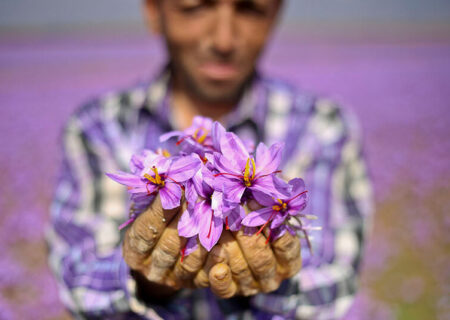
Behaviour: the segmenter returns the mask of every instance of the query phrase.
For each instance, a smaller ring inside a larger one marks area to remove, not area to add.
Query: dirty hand
[[[123,244],[123,256],[125,261],[131,269],[131,273],[136,280],[138,295],[145,300],[157,297],[162,298],[169,296],[181,288],[192,286],[192,280],[203,265],[206,259],[206,250],[200,247],[184,259],[181,264],[180,248],[184,246],[186,239],[178,235],[177,225],[182,213],[186,208],[186,204],[183,200],[180,207],[170,210],[163,209],[158,195],[149,207],[144,212],[140,214],[126,232]]]
[[[266,242],[270,231],[266,228],[263,233],[249,235],[245,235],[242,229],[237,232],[224,231],[217,245],[209,253],[205,264],[195,277],[194,282],[197,287],[206,287],[210,286],[212,291],[220,298],[227,298],[237,295],[249,296],[262,292],[266,293],[277,289],[283,280],[291,277],[298,273],[301,267],[300,241],[298,237],[286,232],[283,236],[272,242]],[[251,210],[258,210],[258,204],[253,202]]]

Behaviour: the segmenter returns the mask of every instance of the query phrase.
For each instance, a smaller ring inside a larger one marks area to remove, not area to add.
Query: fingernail
[[[218,280],[222,280],[227,276],[228,272],[225,270],[221,270],[223,271],[219,271],[218,273],[215,273],[214,277]]]

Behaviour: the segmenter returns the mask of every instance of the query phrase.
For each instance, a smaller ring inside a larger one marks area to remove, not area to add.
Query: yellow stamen
[[[201,128],[197,128],[194,132],[193,135],[192,135],[195,140],[197,140],[197,136],[200,129]]]
[[[156,184],[156,182],[154,178],[147,173],[146,174],[145,172],[144,177],[150,181],[151,182],[155,184]]]
[[[284,202],[280,199],[276,199],[280,204],[281,205],[276,205],[272,206],[272,209],[276,211],[282,211],[286,210],[287,206],[287,203]]]
[[[145,175],[143,176],[151,182],[157,185],[164,186],[165,184],[165,183],[161,178],[161,177],[158,172],[157,168],[154,166],[150,169],[155,173],[155,177],[153,177],[147,173],[143,174]]]
[[[252,169],[253,169],[252,174],[252,180],[254,179],[255,175],[256,168],[254,159],[252,158],[251,157]]]
[[[244,182],[247,187],[250,187],[251,185],[250,176],[249,178],[250,172],[250,158],[248,158],[246,164],[243,176],[244,176]]]
[[[202,127],[201,128],[197,128],[192,135],[192,136],[198,143],[202,144],[205,140],[209,132]],[[202,136],[198,136],[200,132],[204,132],[200,135]]]
[[[206,131],[196,140],[201,144],[202,144],[206,138],[208,134],[208,131],[204,130]]]
[[[168,158],[172,155],[170,153],[167,149],[163,149],[162,151],[162,155],[167,158]]]

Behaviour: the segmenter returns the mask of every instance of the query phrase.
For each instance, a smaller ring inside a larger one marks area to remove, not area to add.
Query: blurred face
[[[200,99],[210,102],[224,103],[236,101],[246,82],[252,74],[259,56],[266,42],[278,11],[280,0],[147,0],[147,6],[150,22],[155,30],[162,33],[165,38],[170,56],[176,83]]]

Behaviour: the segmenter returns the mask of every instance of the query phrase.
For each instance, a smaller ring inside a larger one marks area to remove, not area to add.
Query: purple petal
[[[147,156],[144,161],[144,165],[145,167],[143,171],[142,172],[142,176],[145,172],[146,173],[153,175],[153,171],[151,169],[154,165],[158,170],[159,174],[166,173],[170,166],[173,158],[167,158],[161,155],[155,154],[157,153],[152,153]]]
[[[292,211],[294,211],[295,212],[290,215],[294,215],[299,212],[303,210],[304,210],[307,205],[307,194],[305,193],[289,201],[289,206]]]
[[[134,205],[135,213],[138,214],[146,210],[148,207],[153,201],[155,197],[155,195],[150,195],[144,194],[140,193],[142,194],[132,194],[130,197]]]
[[[129,187],[128,192],[132,194],[142,194],[149,195],[156,191],[157,191],[158,188],[159,187],[151,183],[142,183],[142,186],[133,187]]]
[[[204,157],[206,148],[205,147],[205,146],[199,143],[192,138],[186,138],[183,142],[182,146],[182,150],[187,154],[189,154],[193,153],[198,155],[202,157]]]
[[[243,168],[245,167],[247,159],[250,157],[246,147],[240,139],[235,134],[230,132],[226,132],[224,136],[221,139],[220,143],[220,147],[222,154],[230,160],[237,163],[238,167]]]
[[[192,177],[193,178],[187,181],[190,182],[195,189],[195,192],[200,196],[204,198],[206,198],[206,196],[202,186],[203,184],[202,173],[200,170],[196,172],[196,174]]]
[[[133,174],[128,173],[119,171],[117,174],[107,173],[106,174],[108,177],[121,184],[126,186],[133,187],[140,187],[145,184],[140,177]]]
[[[288,184],[292,186],[291,197],[287,200],[289,203],[289,207],[293,210],[300,211],[304,209],[306,207],[308,196],[306,192],[304,183],[302,179],[296,178],[298,179],[292,179]]]
[[[254,180],[252,186],[248,188],[254,191],[258,191],[262,193],[269,194],[273,196],[277,196],[279,193],[276,187],[275,188],[274,180],[272,175],[262,177]]]
[[[169,177],[178,182],[183,182],[193,177],[200,168],[202,161],[196,156],[186,156],[184,157],[180,157],[172,162],[170,168],[170,172],[168,173]]]
[[[191,210],[185,210],[182,215],[179,221],[178,222],[178,231],[179,235],[187,238],[192,237],[197,234],[198,234],[200,225],[200,221],[199,217],[200,217],[196,210]]]
[[[295,178],[293,179],[292,179],[287,183],[291,186],[292,190],[291,192],[293,196],[294,196],[304,191],[305,191],[305,184],[303,179],[299,178]]]
[[[222,207],[222,211],[223,213],[227,213],[228,211],[232,210],[238,206],[241,205],[240,202],[231,202],[226,199],[223,196]]]
[[[208,118],[209,117],[196,116],[193,118],[192,125],[192,126],[185,131],[193,134],[197,129],[201,129],[209,131],[211,131],[211,128],[213,123],[212,119]]]
[[[182,193],[181,192],[181,187],[175,183],[168,181],[167,180],[164,186],[164,187],[159,190],[159,191],[162,207],[167,210],[175,208],[180,206],[180,201]]]
[[[231,231],[236,231],[240,230],[242,221],[246,216],[244,208],[240,205],[230,211],[227,217],[228,219],[228,225]]]
[[[133,155],[130,161],[130,169],[133,174],[135,174],[139,175],[140,173],[144,168],[144,158],[143,156],[139,154],[134,154],[136,155]]]
[[[279,227],[285,220],[287,216],[287,214],[286,212],[282,213],[283,212],[277,212],[279,213],[275,214],[272,220],[270,228],[273,229]]]
[[[214,183],[214,179],[215,179],[213,175],[206,166],[202,166],[201,170],[199,170],[200,174],[196,175],[198,180],[199,180],[196,186],[196,187],[200,189],[198,193],[202,195],[202,197],[207,198],[211,197],[212,194],[214,190],[213,187]]]
[[[251,227],[261,226],[265,224],[269,219],[273,213],[274,212],[272,208],[270,207],[266,207],[250,213],[242,220],[242,224],[246,226]]]
[[[200,242],[207,251],[210,251],[212,248],[218,241],[221,235],[223,228],[223,220],[220,218],[215,216],[212,211],[210,207],[206,205],[204,205],[202,210],[201,225],[199,233],[199,238]]]
[[[256,169],[257,175],[264,175],[272,173],[278,170],[281,161],[283,148],[285,143],[279,142],[274,144],[268,149],[267,146],[262,143],[259,144],[256,151],[256,164],[257,168]]]
[[[215,166],[219,172],[224,173],[231,173],[235,175],[242,175],[242,168],[246,168],[244,163],[244,167],[240,167],[236,162],[231,161],[227,158],[223,156],[219,153],[214,153],[213,161]],[[228,174],[227,177],[231,177]]]
[[[214,191],[211,197],[211,207],[214,211],[215,215],[217,213],[220,213],[221,214],[223,210],[223,193],[218,191]]]
[[[226,130],[225,129],[219,122],[215,121],[212,126],[212,130],[211,134],[212,138],[212,143],[215,150],[215,151],[219,152],[221,151],[220,146],[220,142],[222,138],[225,134]]]
[[[206,165],[204,165],[201,169],[201,175],[204,183],[208,184],[211,188],[213,187],[215,178],[213,173],[210,171]]]
[[[193,179],[191,179],[187,181],[185,185],[185,196],[188,203],[189,204],[195,204],[198,198],[198,195],[194,185]]]
[[[164,134],[159,137],[159,141],[162,142],[166,141],[173,137],[179,137],[184,135],[184,133],[180,131],[171,131]]]
[[[237,180],[230,180],[224,179],[223,181],[222,179],[223,185],[223,189],[224,199],[227,201],[234,203],[240,203],[243,195],[246,188],[242,183],[241,181]]]
[[[184,249],[184,255],[185,257],[192,253],[192,252],[196,251],[198,247],[197,238],[198,237],[192,237],[188,239]]]
[[[252,190],[252,194],[254,198],[260,205],[265,206],[270,206],[274,205],[276,201],[274,199],[272,196],[262,192],[254,190],[253,192]]]
[[[290,196],[290,186],[285,181],[281,179],[277,176],[276,175],[272,175],[272,177],[275,188],[278,192],[279,197],[281,197],[285,198],[289,196]]]
[[[286,225],[282,224],[280,227],[273,229],[271,229],[271,237],[270,235],[271,241],[274,241],[284,235],[288,230]]]

